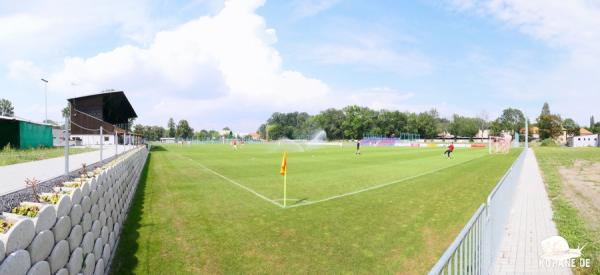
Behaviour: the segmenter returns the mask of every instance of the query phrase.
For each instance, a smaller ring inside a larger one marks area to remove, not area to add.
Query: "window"
[[[109,137],[104,137],[104,141],[109,141]]]

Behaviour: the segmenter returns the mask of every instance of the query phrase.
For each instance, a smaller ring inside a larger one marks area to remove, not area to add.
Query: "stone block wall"
[[[0,219],[13,225],[4,234],[0,233],[0,275],[15,275],[26,274],[30,275],[57,274],[105,274],[112,257],[126,217],[148,155],[147,148],[140,147],[127,153],[104,166],[102,171],[84,181],[77,188],[61,188],[59,200],[54,204],[50,203],[24,202],[20,205],[34,205],[40,210],[34,218],[3,212]]]

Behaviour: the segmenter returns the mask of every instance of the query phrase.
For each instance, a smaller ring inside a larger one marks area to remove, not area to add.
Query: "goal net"
[[[504,154],[508,153],[511,147],[512,136],[508,135],[502,135],[500,136],[490,136],[489,139],[489,153],[492,154]]]

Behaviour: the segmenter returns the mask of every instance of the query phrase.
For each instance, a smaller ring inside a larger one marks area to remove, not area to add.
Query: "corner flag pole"
[[[283,207],[285,208],[287,204],[286,205],[287,199],[287,194],[286,190],[287,184],[287,160],[288,154],[287,156],[287,151],[284,151],[283,153],[281,166],[280,173],[284,178],[284,186],[283,190],[284,194],[283,203]]]
[[[285,194],[287,194],[286,190],[287,182],[287,170],[286,173],[284,175],[284,201],[283,199],[284,208],[286,207],[287,195]]]

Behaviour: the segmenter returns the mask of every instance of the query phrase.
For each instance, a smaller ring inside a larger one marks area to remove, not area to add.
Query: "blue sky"
[[[492,120],[506,107],[517,107],[534,119],[545,100],[550,103],[551,110],[587,126],[590,114],[600,118],[598,81],[600,56],[600,6],[588,1],[497,0],[491,1],[460,0],[380,1],[322,0],[264,1],[260,0],[226,1],[207,0],[185,1],[106,1],[92,5],[75,1],[33,1],[17,5],[10,1],[0,0],[0,65],[0,96],[14,102],[16,115],[35,120],[43,120],[44,113],[42,77],[49,79],[49,117],[57,121],[66,98],[87,94],[110,88],[125,91],[136,109],[140,123],[164,125],[169,117],[188,119],[195,129],[231,127],[240,132],[253,131],[275,111],[307,111],[314,114],[323,109],[355,104],[377,108],[420,111],[436,108],[444,117],[455,113],[474,116],[484,113]]]

